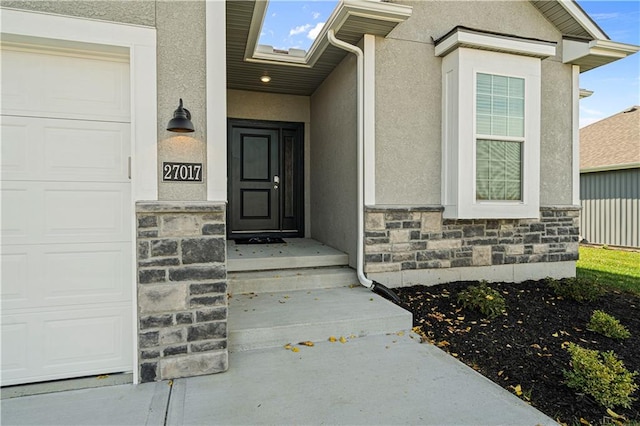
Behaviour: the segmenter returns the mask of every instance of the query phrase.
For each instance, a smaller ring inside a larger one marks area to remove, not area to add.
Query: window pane
[[[489,200],[489,181],[487,180],[478,180],[477,182],[476,197],[477,200]]]
[[[511,77],[509,79],[509,97],[515,97],[524,98],[524,79]]]
[[[479,115],[477,116],[476,127],[477,125],[476,132],[479,134],[491,134],[491,116],[489,115]]]
[[[505,199],[511,201],[517,201],[522,199],[521,192],[521,186],[519,182],[506,182],[505,195]]]
[[[524,137],[524,120],[521,118],[508,118],[508,130],[507,135],[517,137]]]
[[[498,182],[490,182],[489,195],[489,199],[494,200],[506,200],[505,193],[505,183],[504,181],[500,181]]]
[[[491,94],[491,86],[492,76],[489,74],[478,73],[477,76],[477,93]]]
[[[477,140],[476,147],[476,200],[522,200],[522,143],[490,140]]]
[[[479,94],[477,97],[476,104],[476,108],[477,114],[491,114],[491,97],[492,96],[488,95]]]
[[[509,98],[509,104],[508,113],[509,117],[513,117],[522,118],[524,117],[524,99],[516,98]]]
[[[492,104],[493,110],[493,115],[507,116],[508,112],[508,99],[507,97],[499,96],[495,96],[494,95]]]
[[[515,137],[524,137],[524,104],[524,79],[478,73],[476,77],[476,134]]]
[[[508,82],[509,78],[507,77],[494,75],[492,80],[492,94],[500,96],[508,96]]]
[[[503,116],[493,116],[492,123],[492,130],[490,134],[498,136],[507,136],[507,118]]]

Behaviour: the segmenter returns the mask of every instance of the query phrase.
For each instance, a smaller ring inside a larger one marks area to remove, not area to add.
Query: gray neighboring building
[[[640,247],[640,106],[636,106],[582,128],[580,132],[580,195],[582,211],[580,221],[580,235],[590,243],[624,246]]]

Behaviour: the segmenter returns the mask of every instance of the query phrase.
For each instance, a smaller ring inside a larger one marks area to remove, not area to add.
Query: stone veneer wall
[[[139,372],[140,382],[146,382],[222,372],[228,369],[227,334],[227,297],[225,204],[206,202],[161,202],[140,202],[136,203],[137,227],[138,338]]]
[[[442,218],[442,206],[432,207],[367,207],[365,213],[365,273],[395,272],[409,270],[501,265],[525,263],[574,261],[578,259],[579,207],[541,207],[539,219],[497,219],[451,220]]]

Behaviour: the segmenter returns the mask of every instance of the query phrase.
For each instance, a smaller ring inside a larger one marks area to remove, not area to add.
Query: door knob
[[[274,189],[278,189],[279,187],[280,180],[279,176],[275,175],[274,175],[273,179],[274,185]]]

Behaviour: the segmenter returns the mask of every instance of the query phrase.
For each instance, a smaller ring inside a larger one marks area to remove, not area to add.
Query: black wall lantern
[[[183,101],[180,97],[179,107],[174,111],[173,118],[169,122],[167,126],[168,131],[183,133],[187,133],[194,132],[194,127],[191,121],[191,114],[187,109],[183,107]]]

